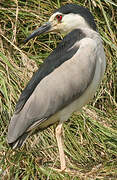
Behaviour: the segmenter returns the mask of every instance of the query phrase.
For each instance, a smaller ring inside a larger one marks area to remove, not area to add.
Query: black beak
[[[31,39],[39,35],[50,31],[51,29],[51,24],[52,23],[48,22],[42,26],[38,28],[30,35],[24,40],[24,43],[26,43]]]

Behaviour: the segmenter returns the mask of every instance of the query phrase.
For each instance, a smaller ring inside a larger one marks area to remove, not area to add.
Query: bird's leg
[[[56,128],[56,137],[59,150],[60,159],[61,167],[61,171],[63,171],[67,168],[66,167],[65,157],[63,147],[62,132],[62,123],[60,122]]]

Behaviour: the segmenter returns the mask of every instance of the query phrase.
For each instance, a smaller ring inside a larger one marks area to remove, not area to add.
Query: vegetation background
[[[46,180],[59,180],[63,179],[68,180],[89,179],[104,179],[106,180],[117,179],[117,105],[116,101],[117,87],[117,40],[116,36],[117,30],[117,5],[115,0],[62,0],[64,1],[56,0],[1,0],[0,3],[0,136],[0,180]],[[74,113],[72,117],[64,124],[65,154],[66,155],[67,167],[71,169],[71,173],[63,173],[53,170],[53,168],[60,169],[60,164],[57,145],[54,133],[54,128],[53,126],[42,132],[28,139],[26,143],[21,150],[13,151],[7,144],[6,138],[8,126],[10,118],[14,111],[15,105],[22,90],[26,85],[32,75],[37,69],[43,61],[52,51],[55,48],[62,38],[60,34],[47,34],[36,38],[25,45],[22,42],[35,28],[47,21],[54,10],[62,5],[67,3],[76,3],[88,7],[94,16],[103,41],[105,50],[107,63],[106,72],[100,87],[91,103],[90,103],[82,109],[81,113]],[[72,170],[75,170],[74,174]]]

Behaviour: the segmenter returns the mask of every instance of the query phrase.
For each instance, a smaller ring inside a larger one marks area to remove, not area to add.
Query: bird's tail
[[[11,143],[8,142],[8,143],[12,149],[16,149],[19,148],[24,144],[30,133],[28,132],[25,133],[21,136],[15,141]]]

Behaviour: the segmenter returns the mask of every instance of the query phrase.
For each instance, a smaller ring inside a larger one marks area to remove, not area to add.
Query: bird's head
[[[96,31],[97,30],[96,25],[94,19],[94,18],[88,9],[82,6],[81,6],[74,4],[67,4],[63,6],[55,11],[53,15],[49,18],[49,21],[42,26],[38,28],[28,37],[27,38],[24,42],[26,43],[27,42],[31,39],[41,34],[51,32],[55,32],[68,33],[77,28],[88,28],[92,29]]]

